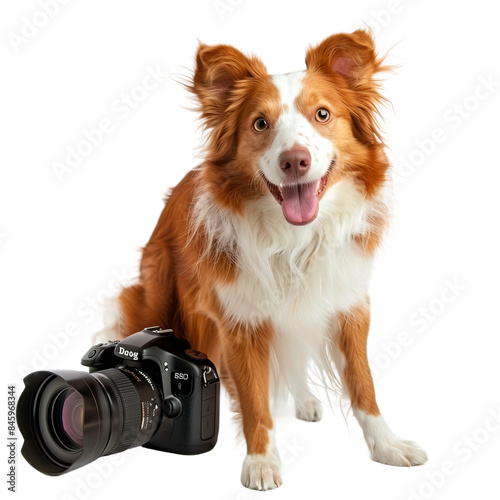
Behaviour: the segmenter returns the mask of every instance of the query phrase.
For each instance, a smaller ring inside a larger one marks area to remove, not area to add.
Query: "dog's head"
[[[348,176],[355,181],[366,196],[375,194],[384,181],[388,165],[377,124],[377,107],[383,101],[374,75],[386,69],[376,54],[372,37],[366,31],[357,31],[351,34],[339,34],[331,36],[315,47],[309,49],[306,56],[306,70],[280,75],[269,75],[264,65],[256,57],[247,57],[233,47],[224,45],[210,46],[200,44],[196,58],[196,67],[190,89],[199,99],[201,114],[209,133],[204,174],[212,192],[219,203],[243,213],[244,201],[263,196],[273,196],[280,205],[287,222],[296,225],[310,224],[318,215],[321,197],[335,184]]]

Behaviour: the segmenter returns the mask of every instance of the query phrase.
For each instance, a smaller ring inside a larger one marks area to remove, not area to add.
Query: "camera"
[[[176,337],[172,330],[154,326],[147,328],[120,341],[112,341],[91,347],[80,362],[89,369],[89,373],[69,370],[39,371],[27,375],[24,380],[25,388],[20,397],[17,409],[18,424],[24,439],[22,454],[30,464],[42,473],[55,476],[79,468],[102,456],[117,453],[136,446],[182,454],[200,454],[210,450],[216,445],[218,433],[220,385],[215,366],[204,353],[192,350],[188,341]]]

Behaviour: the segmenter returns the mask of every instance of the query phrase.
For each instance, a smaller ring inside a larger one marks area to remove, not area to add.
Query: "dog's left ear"
[[[382,65],[382,59],[378,58],[371,34],[363,30],[358,30],[350,34],[338,34],[330,36],[317,46],[309,49],[306,56],[306,64],[308,69],[340,75],[349,86],[354,88],[361,84],[369,83],[375,73],[388,69]]]
[[[368,31],[358,30],[350,34],[342,34],[332,35],[317,46],[309,49],[306,56],[307,70],[325,75],[338,92],[346,94],[344,98],[351,116],[353,133],[360,142],[367,144],[382,144],[383,140],[378,124],[379,106],[387,102],[385,98],[379,92],[380,82],[373,76],[380,72],[392,70],[391,66],[384,65],[384,57],[378,57],[372,36]]]

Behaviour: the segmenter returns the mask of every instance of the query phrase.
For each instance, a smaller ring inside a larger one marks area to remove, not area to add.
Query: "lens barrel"
[[[132,447],[144,445],[157,430],[161,419],[161,396],[151,377],[141,370],[128,367],[118,367],[90,373],[66,370],[33,372],[24,378],[25,388],[19,399],[17,410],[17,421],[24,439],[22,454],[31,465],[41,472],[50,475],[59,475],[87,464],[102,456],[117,453]]]

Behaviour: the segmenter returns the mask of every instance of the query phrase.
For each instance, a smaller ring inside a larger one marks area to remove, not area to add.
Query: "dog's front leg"
[[[369,306],[368,301],[361,303],[347,313],[338,314],[334,336],[335,344],[338,350],[333,354],[343,386],[350,396],[353,412],[361,426],[373,460],[390,465],[403,466],[421,465],[427,461],[427,454],[416,443],[398,438],[389,427],[380,413],[376,400],[374,387],[367,357],[367,338],[370,322]]]
[[[220,329],[224,353],[224,359],[237,391],[243,423],[243,429],[247,445],[247,455],[244,461],[241,479],[243,485],[251,489],[266,490],[275,488],[281,485],[280,468],[281,464],[272,433],[273,424],[269,404],[269,351],[272,334],[271,325],[265,324],[252,328],[240,324],[236,326],[223,325]]]

